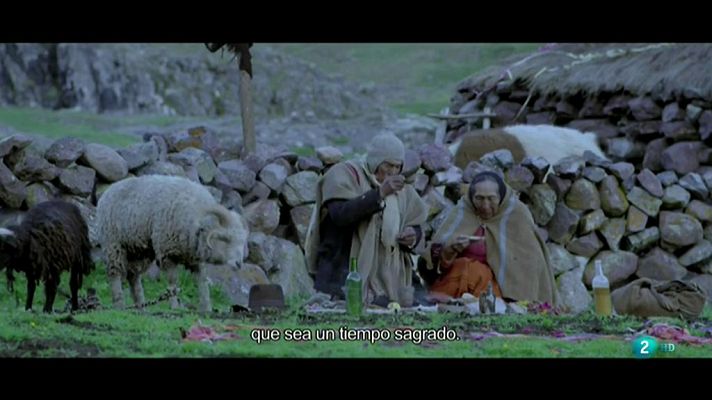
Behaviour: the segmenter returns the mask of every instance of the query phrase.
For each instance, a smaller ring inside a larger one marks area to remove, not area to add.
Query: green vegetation
[[[333,357],[546,357],[631,357],[631,335],[644,327],[646,320],[622,316],[605,321],[588,312],[578,316],[516,315],[470,317],[451,314],[405,315],[370,315],[355,319],[340,315],[308,314],[300,307],[303,299],[291,299],[288,309],[282,312],[257,315],[246,313],[232,313],[229,301],[216,287],[212,291],[215,313],[204,317],[194,310],[197,303],[196,288],[192,276],[183,270],[180,276],[182,310],[170,310],[166,302],[147,307],[143,312],[131,309],[121,311],[110,308],[110,293],[103,266],[99,265],[96,271],[85,280],[83,294],[89,286],[95,288],[104,308],[100,310],[71,316],[67,313],[46,314],[23,311],[25,291],[24,277],[18,276],[15,292],[12,296],[5,289],[4,273],[0,280],[0,356],[9,357]],[[397,328],[438,329],[444,326],[455,331],[461,339],[456,341],[380,341],[373,343],[366,341],[315,341],[316,330],[337,330],[341,327],[387,329],[393,334]],[[220,333],[234,332],[239,338],[212,342],[183,341],[181,333],[197,325],[211,327]],[[712,357],[712,346],[678,345],[675,353],[658,353],[657,357]],[[257,343],[250,338],[253,329],[277,329],[284,335],[279,341]],[[154,281],[144,277],[144,286],[147,300],[156,299],[166,288],[166,280]],[[309,331],[312,340],[298,342],[285,340],[284,334],[288,330]],[[591,332],[603,335],[597,338],[574,341],[563,340],[557,337],[582,333]],[[34,309],[40,310],[44,301],[41,287],[36,294]],[[487,332],[521,335],[514,337],[482,337]],[[686,322],[668,318],[658,320],[690,328]],[[700,322],[710,325],[712,311],[708,309]],[[65,298],[59,295],[55,310],[63,309]],[[61,290],[68,292],[65,278]],[[130,298],[128,288],[124,295]],[[692,328],[693,334],[702,334]]]

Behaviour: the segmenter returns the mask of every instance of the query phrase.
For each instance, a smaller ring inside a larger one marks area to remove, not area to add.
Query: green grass
[[[390,106],[403,113],[414,113],[421,114],[435,112],[448,105],[457,83],[472,74],[513,55],[531,52],[542,45],[533,43],[364,43],[256,43],[254,48],[269,46],[314,64],[319,68],[329,73],[341,75],[350,80],[363,83],[371,82],[388,89],[387,98]],[[183,56],[204,57],[220,57],[209,53],[201,43],[180,44],[157,44],[145,47],[147,51]],[[279,78],[270,83],[278,88]],[[259,65],[255,65],[255,70],[259,72]]]
[[[335,136],[331,138],[331,140],[332,144],[337,146],[342,145],[346,145],[350,142],[350,138],[347,136]]]
[[[507,43],[468,43],[464,44],[446,43],[398,44],[400,43],[338,44],[266,44],[312,63],[327,72],[341,75],[356,82],[370,82],[389,88],[388,103],[395,109],[404,113],[414,113],[421,114],[435,112],[447,106],[458,82],[472,74],[515,54],[527,53],[539,48],[540,44],[527,43],[523,44]]]
[[[297,155],[305,157],[315,157],[316,155],[316,151],[313,147],[309,146],[293,146],[290,150],[297,154]]]
[[[64,111],[59,112],[41,109],[5,107],[0,109],[0,125],[8,126],[19,132],[31,135],[38,135],[53,139],[57,139],[68,136],[79,138],[92,143],[99,143],[114,147],[122,147],[140,141],[136,136],[123,134],[110,130],[103,130],[95,126],[97,121],[100,117],[85,113],[74,115],[70,112]]]
[[[142,115],[123,115],[101,114],[71,110],[60,110],[56,111],[36,108],[10,107],[1,107],[0,112],[0,126],[6,126],[24,134],[43,136],[53,140],[68,136],[82,139],[89,143],[99,143],[117,148],[140,142],[141,138],[135,135],[121,132],[122,129],[147,126],[158,127],[165,127],[179,123],[204,121],[206,118],[157,115],[146,114]]]
[[[529,52],[537,48],[538,44],[477,43],[461,44],[445,43],[409,44],[387,43],[353,44],[331,44],[256,44],[256,46],[270,46],[312,63],[329,73],[341,75],[354,82],[373,83],[382,90],[388,105],[402,114],[412,113],[421,114],[436,112],[447,106],[457,83],[468,76],[511,55]],[[42,136],[53,139],[69,136],[77,137],[89,142],[106,144],[112,147],[123,147],[141,140],[129,132],[131,127],[166,127],[173,124],[205,121],[205,118],[155,115],[127,115],[97,114],[71,110],[53,111],[33,108],[2,107],[0,111],[0,128],[4,126],[25,134]],[[163,44],[144,47],[149,52],[200,57],[214,57],[199,43],[184,44]],[[348,138],[334,138],[333,145],[348,144]],[[270,83],[279,86],[278,79]]]
[[[642,330],[646,320],[632,317],[598,318],[590,312],[578,316],[516,315],[468,317],[451,314],[366,316],[358,318],[335,315],[312,315],[300,310],[301,299],[291,299],[288,309],[280,314],[231,314],[229,300],[216,288],[211,289],[215,312],[208,316],[195,313],[196,290],[192,276],[183,270],[180,275],[181,299],[186,306],[184,310],[170,310],[166,302],[151,306],[144,311],[110,309],[110,293],[103,266],[99,265],[96,271],[85,280],[83,294],[88,287],[96,288],[104,309],[70,317],[65,313],[47,314],[23,311],[25,289],[23,276],[17,276],[15,295],[9,295],[5,288],[4,273],[0,281],[0,357],[301,357],[472,357],[511,358],[631,357],[630,332]],[[384,341],[373,343],[366,341],[315,341],[316,330],[338,330],[343,326],[354,328],[390,329],[391,333],[404,327],[437,329],[446,326],[458,333],[460,340],[449,342]],[[180,332],[200,323],[221,330],[230,327],[239,335],[238,339],[208,343],[183,341]],[[678,345],[675,353],[658,353],[657,357],[712,357],[712,346],[698,346]],[[278,330],[282,336],[279,341],[258,343],[250,338],[255,328]],[[596,339],[573,343],[552,338],[556,334],[575,335],[582,332],[595,332],[606,336]],[[144,278],[144,284],[147,300],[156,299],[165,289],[165,278],[157,282]],[[283,335],[288,330],[310,331],[313,340],[299,342],[287,341]],[[496,337],[479,340],[475,335],[491,331],[507,334],[529,333],[529,336],[501,338]],[[43,290],[38,288],[34,309],[40,310],[43,303]],[[708,308],[700,321],[708,325],[712,320],[712,311]],[[59,295],[54,309],[63,309],[66,299]],[[656,320],[687,326],[682,320],[660,318]],[[64,273],[61,288],[67,292],[67,277]],[[127,288],[124,296],[130,297]]]

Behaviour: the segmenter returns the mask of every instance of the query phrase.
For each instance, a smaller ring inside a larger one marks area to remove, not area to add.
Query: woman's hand
[[[467,236],[463,236],[461,235],[456,238],[454,242],[450,246],[451,249],[457,254],[461,253],[462,251],[470,245],[471,241],[469,237]]]

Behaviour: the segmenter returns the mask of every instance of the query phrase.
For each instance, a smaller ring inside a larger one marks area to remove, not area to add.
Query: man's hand
[[[403,188],[405,183],[405,179],[403,175],[393,175],[385,178],[379,189],[381,197],[383,198],[389,195],[397,192]]]
[[[415,243],[417,238],[416,232],[414,228],[410,226],[408,226],[398,235],[397,240],[398,244],[404,245],[408,247],[412,247]]]

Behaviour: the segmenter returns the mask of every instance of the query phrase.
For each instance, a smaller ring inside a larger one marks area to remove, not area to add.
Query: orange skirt
[[[494,278],[493,272],[489,266],[478,261],[463,257],[455,260],[449,269],[443,271],[443,275],[434,282],[430,289],[431,291],[445,294],[457,298],[461,297],[465,293],[469,293],[476,297],[486,290],[489,283],[492,282],[494,294],[498,297],[502,297],[501,289]]]

